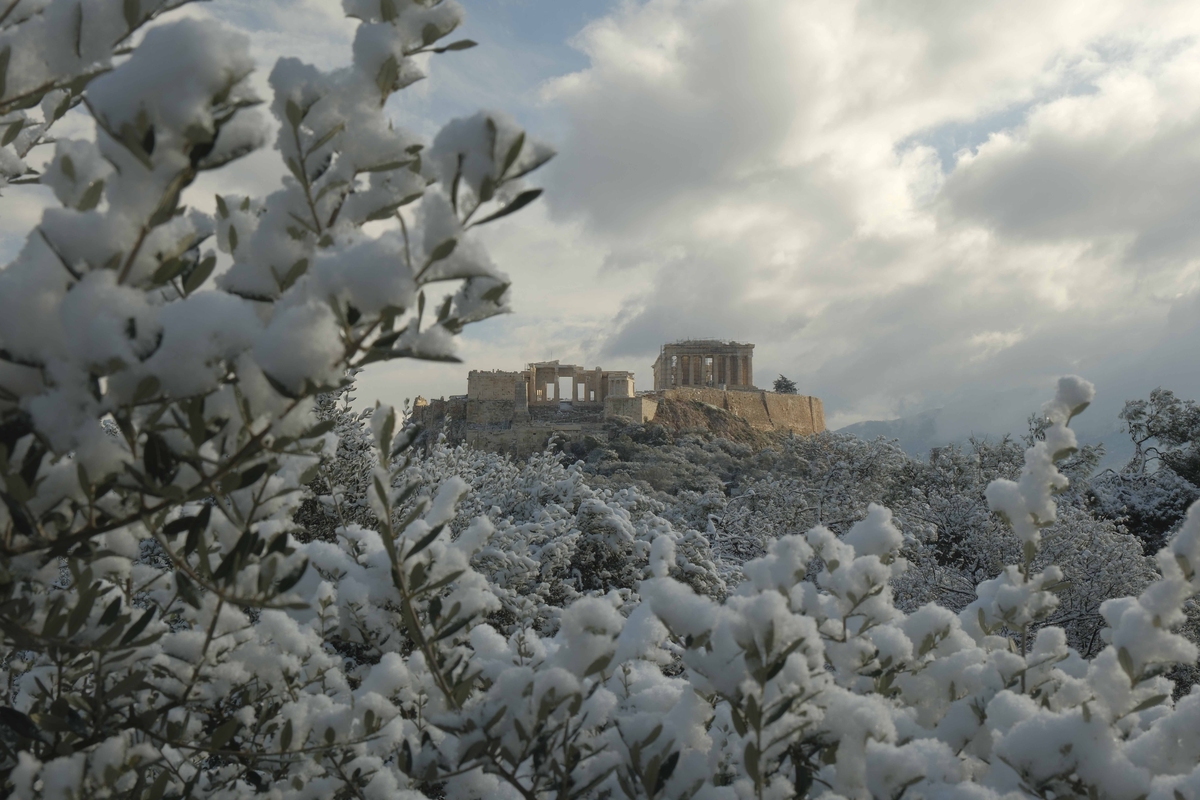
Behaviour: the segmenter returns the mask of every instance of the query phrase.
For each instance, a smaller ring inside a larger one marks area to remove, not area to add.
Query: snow
[[[328,73],[286,58],[270,74],[279,150],[291,174],[265,199],[221,195],[215,219],[176,204],[197,172],[265,142],[265,120],[245,112],[252,61],[247,37],[194,18],[156,24],[86,92],[102,130],[95,143],[59,140],[43,179],[59,201],[0,276],[1,385],[4,575],[10,598],[0,695],[18,755],[5,767],[14,797],[101,796],[159,780],[164,797],[191,789],[208,798],[250,798],[267,782],[271,798],[416,797],[436,785],[450,797],[543,797],[568,784],[588,796],[823,797],[1186,797],[1200,787],[1199,692],[1175,700],[1171,668],[1195,664],[1194,603],[1200,588],[1200,505],[1193,505],[1151,562],[1117,522],[1093,516],[1077,478],[1089,463],[1069,425],[1095,395],[1086,380],[1064,377],[1030,446],[953,450],[917,465],[889,445],[824,435],[750,455],[730,443],[690,441],[660,457],[682,474],[700,462],[747,467],[734,487],[694,483],[669,496],[548,451],[521,462],[415,437],[399,408],[352,414],[346,375],[379,354],[450,358],[461,326],[503,311],[507,284],[472,227],[523,190],[523,175],[551,153],[495,110],[453,121],[425,148],[381,111],[389,95],[419,75],[413,54],[451,32],[463,15],[455,2],[345,0],[360,24],[351,66]],[[83,5],[46,0],[0,34],[15,91],[113,64],[113,46],[162,3],[96,0],[70,47]],[[213,283],[191,271],[215,258],[214,246],[233,262]],[[436,322],[431,284],[449,280],[450,316]],[[43,127],[3,152],[10,174]],[[75,737],[51,753],[42,731]],[[59,651],[87,656],[63,666]]]

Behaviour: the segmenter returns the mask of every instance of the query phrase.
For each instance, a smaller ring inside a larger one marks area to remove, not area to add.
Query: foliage
[[[781,374],[778,378],[774,380],[772,391],[783,394],[796,394],[798,390],[796,383]]]
[[[346,12],[360,19],[351,66],[328,73],[285,58],[270,73],[278,151],[290,174],[268,198],[217,196],[215,218],[182,205],[182,194],[201,172],[217,169],[264,144],[267,128],[250,83],[249,41],[215,24],[183,19],[135,33],[185,4],[160,0],[19,0],[0,5],[0,114],[4,115],[1,165],[11,183],[39,181],[64,205],[47,211],[17,258],[0,272],[0,632],[0,788],[16,797],[237,795],[266,788],[358,794],[393,748],[378,734],[385,720],[353,698],[351,677],[317,631],[331,622],[312,587],[314,555],[292,537],[294,512],[338,441],[312,408],[316,396],[371,361],[405,357],[452,359],[452,338],[463,326],[505,310],[508,281],[493,266],[471,229],[517,210],[538,195],[521,180],[551,155],[499,113],[451,122],[429,147],[391,122],[383,107],[393,93],[421,77],[415,57],[472,45],[445,41],[462,17],[453,1],[346,0]],[[22,160],[62,115],[79,104],[97,128],[96,141],[57,140],[50,165],[39,175]],[[219,256],[202,247],[212,237],[231,265],[211,282]],[[427,292],[448,281],[451,293],[426,309]],[[367,222],[384,223],[378,236],[363,232]]]
[[[1152,391],[1149,398],[1127,401],[1120,415],[1135,447],[1135,453],[1124,472],[1144,473],[1147,467],[1158,461],[1192,483],[1196,483],[1200,473],[1200,411],[1194,400],[1181,400],[1172,391],[1159,388]]]
[[[1124,533],[1087,515],[1065,469],[1082,461],[1069,422],[1093,399],[1090,383],[1065,377],[1022,457],[1009,445],[941,456],[918,473],[894,446],[831,435],[786,441],[768,451],[688,437],[706,486],[681,486],[674,505],[639,486],[590,485],[587,467],[546,454],[524,464],[442,445],[418,460],[402,411],[352,412],[345,374],[379,358],[451,358],[450,338],[465,325],[501,310],[507,288],[469,229],[520,208],[535,196],[519,179],[550,155],[495,112],[450,123],[428,149],[391,125],[382,111],[388,95],[419,77],[412,55],[469,46],[439,43],[461,19],[451,1],[344,0],[360,23],[351,66],[329,74],[287,59],[271,73],[279,149],[292,175],[266,199],[220,196],[215,220],[180,206],[180,194],[199,172],[230,160],[259,142],[245,40],[195,20],[157,26],[109,72],[90,75],[142,18],[144,1],[96,2],[83,23],[69,1],[9,5],[1,102],[74,79],[100,130],[97,143],[63,141],[42,177],[67,207],[48,211],[17,259],[0,271],[0,476],[4,482],[0,530],[0,790],[13,797],[523,798],[1021,797],[1194,798],[1200,794],[1200,691],[1177,700],[1165,671],[1196,660],[1197,647],[1177,632],[1200,585],[1200,506],[1193,505],[1136,594],[1099,603],[1103,626],[1062,629],[1092,614],[1096,594],[1073,595],[1055,558],[1095,571]],[[918,601],[912,571],[972,568],[971,542],[925,547],[982,530],[997,544],[962,610]],[[688,521],[702,514],[720,553],[724,536],[749,536],[759,549],[726,572]],[[457,284],[425,325],[425,286],[441,280]],[[233,264],[207,289],[217,258],[199,249],[211,234]],[[728,501],[717,472],[736,478],[749,512]],[[389,228],[372,238],[361,227],[378,220]],[[324,494],[302,512],[306,486]]]

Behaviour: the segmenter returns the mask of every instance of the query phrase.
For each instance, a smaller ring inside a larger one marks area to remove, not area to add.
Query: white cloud
[[[1163,382],[1195,394],[1200,384],[1178,360],[1181,336],[1198,345],[1195,328],[1167,330],[1166,320],[1196,306],[1200,281],[1194,220],[1200,210],[1200,19],[1192,2],[809,3],[792,0],[652,0],[628,4],[584,30],[576,40],[592,64],[549,84],[544,94],[570,121],[551,195],[556,218],[584,221],[612,249],[639,254],[637,270],[654,272],[652,290],[624,304],[603,352],[649,361],[662,341],[687,335],[717,335],[755,342],[758,382],[780,370],[825,400],[840,421],[949,404],[976,409],[975,430],[999,429],[1020,421],[1059,372],[1091,370],[1111,405]]]
[[[1195,397],[1200,381],[1188,368],[1200,339],[1200,270],[1195,223],[1200,204],[1200,18],[1192,1],[1105,0],[1080,4],[1025,1],[820,3],[797,0],[625,0],[573,39],[589,64],[575,73],[555,75],[557,56],[506,23],[468,23],[463,32],[482,46],[430,62],[431,79],[406,92],[394,110],[397,122],[428,135],[447,119],[485,105],[515,111],[535,135],[553,132],[560,155],[545,170],[546,199],[488,231],[496,262],[514,278],[515,314],[467,329],[461,366],[405,364],[375,367],[361,380],[361,401],[460,393],[468,368],[514,368],[545,357],[635,370],[645,386],[659,343],[684,336],[723,336],[757,343],[756,378],[764,384],[781,371],[823,399],[834,424],[946,406],[938,420],[948,433],[1009,428],[1038,405],[1055,375],[1079,371],[1100,384],[1097,421],[1109,424],[1120,401],[1161,383]],[[251,31],[264,76],[277,55],[295,55],[327,67],[346,62],[353,28],[329,0],[220,0],[191,8]],[[268,152],[202,180],[188,197],[206,208],[214,191],[268,193],[283,170]],[[550,0],[520,0],[502,18],[533,21]],[[17,214],[6,207],[1,244],[8,248]]]

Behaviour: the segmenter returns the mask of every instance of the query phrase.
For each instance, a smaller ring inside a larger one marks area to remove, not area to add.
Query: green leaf
[[[303,395],[298,393],[280,381],[264,371],[263,376],[276,392],[289,399],[300,399]]]
[[[119,642],[123,646],[127,645],[134,641],[137,637],[149,624],[157,610],[157,607],[151,607],[145,611],[133,625],[129,628]]]
[[[452,238],[444,241],[435,247],[429,258],[429,264],[449,257],[455,250],[457,243],[456,239]]]
[[[585,670],[584,677],[587,677],[595,673],[601,672],[609,666],[613,658],[613,654],[606,654],[595,659]]]
[[[1118,650],[1118,660],[1120,665],[1132,682],[1136,681],[1134,664],[1131,656],[1127,649],[1123,647]]]
[[[667,781],[673,773],[679,760],[681,751],[676,750],[668,756],[659,769],[654,788],[654,795],[658,795],[663,789]]]
[[[128,30],[131,31],[137,27],[141,19],[141,12],[139,0],[124,0],[123,7],[124,17]]]
[[[376,84],[381,94],[386,95],[391,93],[394,89],[399,79],[399,64],[395,56],[390,56],[381,66],[376,78]]]
[[[294,264],[280,282],[280,291],[287,291],[299,278],[305,274],[309,266],[308,258],[302,258]]]
[[[531,189],[521,193],[504,207],[492,214],[476,222],[475,225],[480,225],[488,223],[513,213],[536,200],[542,193],[543,189]]]
[[[1129,713],[1136,713],[1156,706],[1168,699],[1170,695],[1166,694],[1158,694],[1160,695],[1155,695],[1143,701],[1133,708]]]
[[[761,778],[759,770],[759,753],[756,745],[754,741],[748,741],[744,751],[744,762],[746,772],[756,784],[761,783]]]
[[[0,50],[0,99],[4,96],[6,89],[7,72],[11,55],[11,46],[7,46],[2,50]]]
[[[183,285],[183,290],[185,295],[189,295],[196,291],[209,277],[212,273],[216,264],[216,256],[209,256],[200,261],[197,266],[190,271],[184,280]]]
[[[269,463],[264,462],[255,465],[242,472],[238,477],[236,484],[232,490],[237,490],[244,489],[254,484],[267,473],[271,466]]]
[[[229,217],[229,209],[224,199],[220,195],[216,195],[216,208],[221,218],[226,219]]]
[[[432,542],[436,540],[444,528],[444,525],[437,525],[417,542],[409,552],[404,556],[404,560],[410,559],[429,546]]]
[[[213,733],[209,743],[209,749],[218,750],[222,748],[229,742],[240,726],[240,720],[233,718],[228,720],[218,727]]]
[[[118,597],[111,602],[102,615],[99,621],[99,626],[106,627],[114,623],[117,619],[121,609],[122,603],[121,597]]]
[[[314,143],[310,145],[307,151],[310,154],[319,149],[331,140],[334,136],[343,131],[346,123],[342,122],[337,125],[325,134]]]
[[[159,380],[154,375],[149,375],[144,378],[138,383],[133,396],[133,403],[139,403],[148,400],[159,392],[160,386]]]
[[[472,48],[478,45],[476,42],[468,39],[462,39],[439,48],[435,48],[432,52],[439,53],[443,53],[449,51],[459,51]]]
[[[519,156],[525,141],[525,133],[521,132],[510,147],[506,155],[501,172],[502,176],[507,173],[516,161]]]
[[[735,729],[740,736],[744,737],[747,735],[748,729],[744,718],[738,709],[734,705],[730,704],[730,713]]]
[[[76,207],[78,211],[84,212],[92,210],[97,207],[103,194],[104,184],[104,180],[98,180],[91,183],[85,191]]]
[[[25,124],[25,119],[21,118],[12,123],[6,128],[2,138],[0,138],[0,147],[9,145],[18,137]]]
[[[189,263],[180,258],[172,258],[164,262],[156,269],[151,278],[152,283],[156,285],[161,285],[168,282],[183,272]]]
[[[168,484],[174,476],[177,459],[175,455],[161,435],[151,430],[147,435],[143,451],[143,462],[146,472],[160,484]]]
[[[435,639],[439,641],[448,638],[469,624],[471,618],[469,616],[465,616],[457,622],[439,633]]]
[[[201,601],[198,593],[191,581],[184,573],[176,571],[175,576],[176,584],[180,598],[191,607],[199,609],[201,605]]]
[[[230,225],[228,233],[228,239],[231,253],[236,250],[238,243],[238,236],[236,227]]]
[[[293,127],[298,127],[304,119],[304,113],[299,106],[294,100],[289,99],[286,103],[285,109],[286,117]]]
[[[59,161],[60,169],[64,175],[74,183],[77,179],[77,175],[73,161],[69,155],[64,154]]]
[[[394,0],[381,0],[380,5],[381,17],[383,22],[391,22],[399,16],[395,5]]]
[[[161,800],[164,796],[171,774],[170,770],[162,769],[159,774],[151,786],[146,796],[146,800]]]
[[[318,423],[307,430],[302,434],[302,438],[309,439],[320,437],[333,430],[336,426],[336,420],[330,419]]]
[[[294,733],[292,720],[288,719],[285,723],[282,730],[280,738],[280,752],[286,752],[290,747]]]
[[[427,23],[422,30],[422,42],[424,46],[430,45],[443,35],[438,26],[432,23]]]
[[[277,586],[277,591],[281,593],[289,591],[292,588],[300,581],[307,570],[309,563],[306,557],[299,566],[286,576],[280,580]]]

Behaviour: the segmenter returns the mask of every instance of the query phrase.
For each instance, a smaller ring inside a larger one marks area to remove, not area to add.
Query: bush
[[[1141,593],[1100,603],[1105,625],[1088,659],[1053,617],[1076,613],[1053,553],[1095,564],[1110,528],[1058,548],[1059,497],[1070,485],[1057,465],[1077,450],[1069,420],[1093,398],[1090,384],[1066,377],[1016,475],[987,483],[983,501],[1015,538],[1012,562],[981,583],[959,613],[932,602],[902,611],[892,589],[908,570],[907,543],[888,511],[851,487],[885,488],[888,469],[840,439],[807,439],[789,454],[795,469],[842,478],[811,493],[811,516],[761,538],[764,553],[741,564],[736,588],[723,583],[703,536],[675,531],[661,502],[636,490],[588,487],[581,468],[547,456],[522,464],[442,446],[420,461],[411,452],[417,433],[390,407],[353,419],[335,393],[347,371],[386,357],[450,358],[453,334],[502,308],[507,286],[469,230],[533,199],[518,179],[549,156],[498,113],[451,122],[428,149],[388,124],[380,108],[389,94],[417,77],[412,54],[469,45],[437,45],[459,22],[453,3],[345,0],[361,22],[352,67],[330,74],[284,59],[271,74],[281,153],[293,174],[267,199],[220,197],[215,220],[180,208],[180,194],[198,172],[229,161],[262,139],[249,107],[247,42],[212,25],[185,21],[154,28],[121,64],[110,61],[131,30],[174,4],[94,2],[83,24],[71,4],[49,0],[37,15],[9,20],[0,49],[8,72],[0,107],[26,126],[31,97],[83,98],[101,130],[97,143],[61,141],[43,178],[67,207],[48,211],[17,260],[0,271],[1,632],[0,784],[8,797],[546,798],[1015,797],[1195,798],[1200,795],[1200,692],[1176,700],[1164,671],[1196,660],[1197,647],[1175,632],[1200,584],[1200,505],[1156,556],[1157,575]],[[962,519],[939,496],[956,482],[930,478],[921,499],[931,518]],[[425,324],[425,286],[450,279],[457,287]],[[300,542],[294,518],[312,485],[325,493],[305,512],[313,527]],[[217,256],[199,248],[212,234],[233,264],[207,289]],[[361,232],[366,221],[397,221],[375,239]],[[79,25],[77,50],[60,26]],[[706,489],[702,510],[720,509]]]

